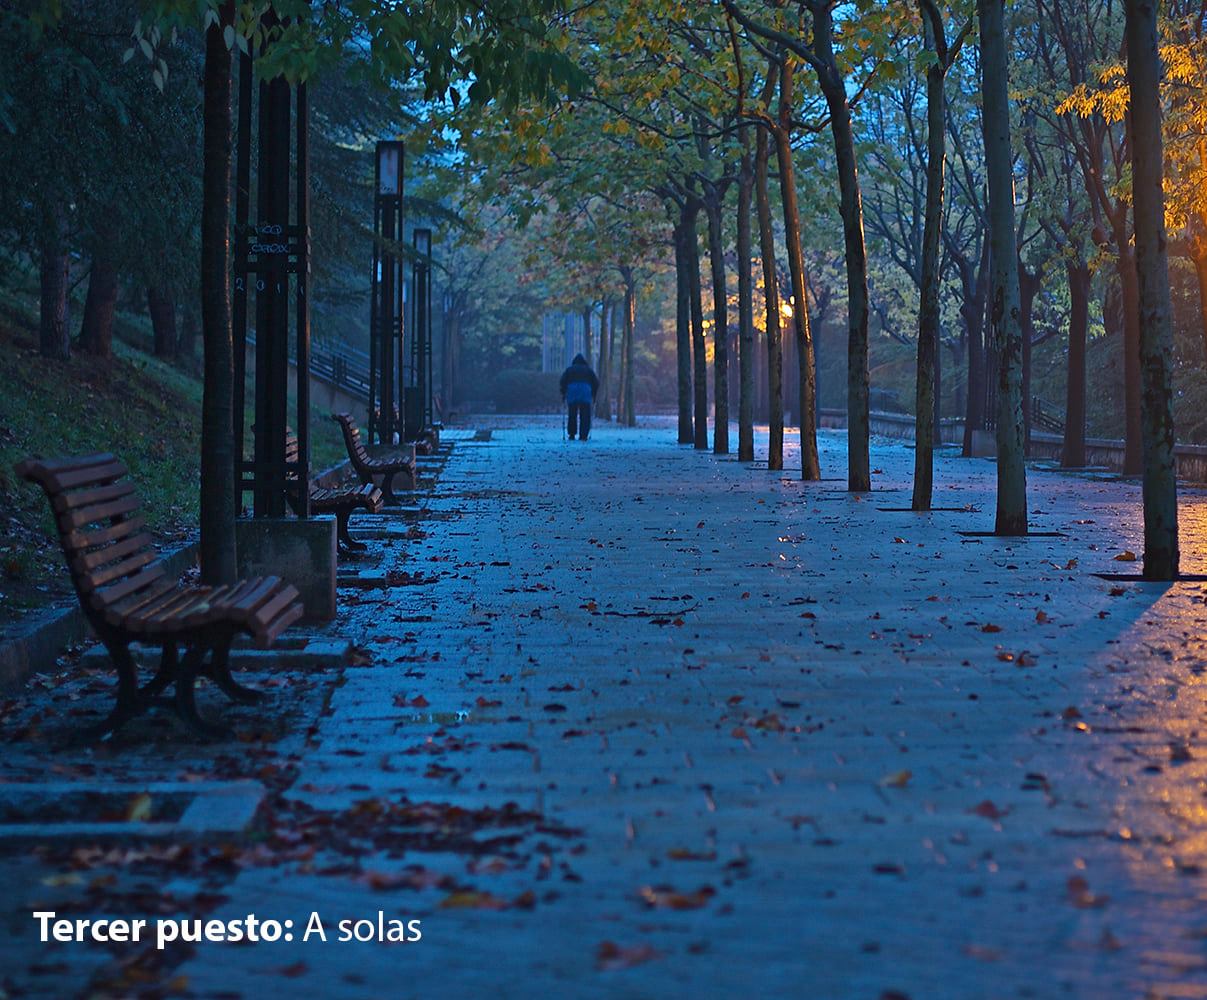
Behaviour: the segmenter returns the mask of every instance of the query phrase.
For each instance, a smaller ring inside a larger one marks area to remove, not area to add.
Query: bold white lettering
[[[48,927],[49,923],[55,916],[55,911],[35,911],[32,915],[34,919],[38,920],[40,926],[39,929],[40,941],[45,944],[48,940],[48,935],[49,931]]]
[[[317,934],[325,944],[327,940],[322,920],[316,911],[312,911],[306,926],[303,938],[303,942],[307,941],[312,934]]]

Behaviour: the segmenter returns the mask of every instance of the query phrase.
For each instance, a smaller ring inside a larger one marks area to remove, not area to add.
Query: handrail
[[[320,379],[367,402],[369,398],[370,379],[369,374],[369,357],[367,353],[345,345],[331,347],[312,343],[310,353],[310,375]],[[249,331],[246,339],[248,345],[254,347],[256,341],[254,333]],[[290,343],[289,361],[296,365],[296,352]]]

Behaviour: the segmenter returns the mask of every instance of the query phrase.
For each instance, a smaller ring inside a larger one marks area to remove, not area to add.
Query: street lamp
[[[403,165],[403,142],[398,140],[380,140],[377,144],[378,195],[399,196],[401,192]]]

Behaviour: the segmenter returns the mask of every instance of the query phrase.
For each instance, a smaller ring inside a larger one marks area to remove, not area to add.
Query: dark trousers
[[[568,403],[568,437],[573,440],[581,427],[580,439],[585,440],[589,437],[591,425],[592,407],[590,403]]]

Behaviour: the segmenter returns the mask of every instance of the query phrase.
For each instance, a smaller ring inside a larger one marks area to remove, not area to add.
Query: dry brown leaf
[[[682,893],[664,886],[655,887],[645,886],[640,891],[641,898],[652,908],[677,910],[697,909],[706,905],[715,894],[715,890],[710,886],[704,886],[692,893]]]
[[[657,950],[647,943],[623,947],[611,941],[604,941],[598,947],[596,953],[597,968],[604,971],[629,968],[661,957],[663,953]]]

